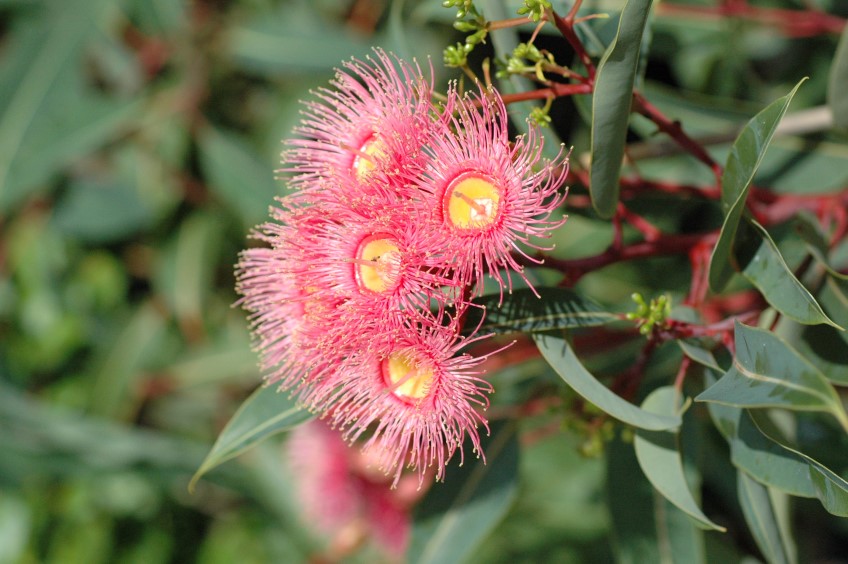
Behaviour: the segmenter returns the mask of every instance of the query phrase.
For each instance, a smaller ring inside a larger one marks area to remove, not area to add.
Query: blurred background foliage
[[[274,177],[282,142],[299,118],[299,101],[328,80],[341,60],[365,56],[374,45],[432,64],[438,83],[461,75],[441,65],[441,51],[459,37],[451,27],[454,13],[433,0],[0,0],[0,563],[303,562],[322,551],[322,542],[300,518],[279,441],[270,441],[212,472],[191,495],[186,486],[223,425],[260,380],[242,312],[235,307],[232,267],[251,227],[264,219],[273,196],[285,193],[285,182]],[[798,108],[823,104],[836,35],[794,40],[769,27],[738,19],[655,15],[644,81],[650,98],[698,135],[731,131],[805,75],[812,77],[795,99]],[[586,434],[576,425],[562,434],[526,443],[521,451],[519,496],[508,516],[475,558],[475,562],[604,562],[612,558],[603,456],[584,457]],[[844,186],[848,178],[848,145],[843,134],[777,139],[762,170],[763,181],[780,189],[819,191]],[[608,304],[622,304],[633,290],[680,292],[686,286],[686,261],[662,260],[620,265],[586,277],[580,289]],[[801,499],[803,554],[835,558],[848,543],[848,525]],[[558,253],[569,258],[597,253],[609,243],[609,227],[586,211],[574,214],[558,236]],[[588,130],[573,99],[562,99],[553,107],[554,132],[575,147],[575,157],[588,150]],[[661,225],[721,221],[698,208],[669,210],[660,202],[648,202],[641,212]],[[736,538],[711,534],[707,553],[728,562],[758,552],[743,528]],[[697,181],[690,159],[667,155],[640,163],[642,174]],[[538,361],[495,377],[498,404],[522,397],[521,382],[546,370]],[[604,0],[586,6],[614,17],[593,23],[588,44],[600,51],[615,31],[620,2]],[[730,520],[740,520],[732,484],[713,480],[706,508]],[[622,354],[585,359],[594,371],[626,366],[634,347],[625,343]],[[652,496],[643,477],[610,476],[610,484],[635,483],[627,495]],[[478,5],[509,17],[521,2],[488,0]],[[848,17],[845,0],[818,0],[818,8]],[[651,370],[665,379],[675,362],[664,364],[662,350]],[[718,437],[710,435],[699,457],[725,447]],[[769,0],[761,4],[800,9],[800,3]],[[636,117],[632,130],[650,136],[651,130]],[[377,554],[367,548],[356,558],[370,562]],[[525,420],[528,435],[545,421]],[[605,456],[623,456],[613,443]]]

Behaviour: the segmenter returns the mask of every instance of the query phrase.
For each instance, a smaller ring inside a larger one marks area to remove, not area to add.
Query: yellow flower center
[[[364,180],[376,167],[376,159],[384,154],[384,144],[374,135],[370,135],[359,148],[352,163],[352,168],[355,175],[358,180]]]
[[[394,352],[383,361],[382,367],[384,379],[387,385],[391,387],[391,392],[400,399],[409,400],[417,400],[425,397],[429,394],[434,378],[434,370],[418,362],[406,351]]]
[[[365,238],[359,245],[354,262],[355,279],[360,288],[377,293],[392,292],[397,286],[400,268],[400,253],[396,242],[386,235],[376,234]]]
[[[494,224],[498,217],[501,194],[501,189],[489,178],[483,175],[475,173],[464,173],[452,180],[445,192],[443,204],[445,218],[452,226],[461,230],[483,230]]]

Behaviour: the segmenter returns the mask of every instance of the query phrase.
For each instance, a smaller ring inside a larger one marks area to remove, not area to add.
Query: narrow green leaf
[[[295,401],[285,393],[280,392],[273,386],[261,386],[245,400],[224,428],[208,454],[192,478],[188,489],[193,490],[194,486],[201,477],[217,466],[230,459],[241,454],[272,435],[288,430],[312,418],[312,414],[297,405]]]
[[[725,214],[725,219],[710,262],[709,285],[713,291],[720,292],[726,286],[733,274],[733,253],[740,221],[745,209],[745,202],[752,181],[778,125],[799,87],[807,79],[802,79],[789,94],[773,102],[749,121],[737,137],[731,149],[722,178],[722,204]]]
[[[694,340],[677,340],[676,342],[686,356],[692,360],[708,368],[721,372],[722,370],[719,366],[712,352],[702,346]]]
[[[682,459],[679,451],[677,434],[665,431],[647,431],[639,429],[634,440],[636,457],[643,472],[654,487],[675,506],[691,517],[699,526],[709,529],[724,531],[725,529],[711,521],[702,511],[689,490],[684,473]],[[645,400],[641,406],[644,410],[667,416],[679,415],[679,393],[672,385],[655,389]]]
[[[762,239],[758,249],[743,267],[743,275],[758,288],[770,305],[788,317],[803,324],[816,324],[823,323],[842,329],[828,317],[813,296],[794,275],[781,255],[776,245],[764,227],[752,219],[750,223]]]
[[[208,126],[201,131],[199,137],[200,161],[205,174],[214,193],[240,216],[245,226],[250,227],[262,221],[267,215],[267,211],[276,196],[283,195],[284,184],[275,182],[272,163],[266,163],[242,140],[233,133]]]
[[[567,384],[583,397],[614,418],[639,428],[650,430],[665,430],[679,427],[681,420],[677,414],[659,414],[644,410],[626,401],[605,386],[586,370],[564,338],[556,334],[533,334],[535,342],[545,359]]]
[[[617,438],[606,446],[608,502],[612,524],[611,530],[613,547],[617,562],[633,564],[646,563],[672,564],[682,562],[689,564],[706,564],[706,556],[703,531],[684,513],[676,508],[651,485],[640,470],[633,446]]]
[[[466,327],[476,328],[484,315],[481,331],[501,334],[517,332],[529,333],[550,330],[603,325],[617,319],[614,314],[604,311],[600,305],[572,290],[563,288],[544,287],[537,289],[538,297],[529,289],[519,289],[503,298],[503,303],[499,305],[501,298],[500,294],[492,294],[473,299],[473,303],[481,307],[473,307],[469,309]]]
[[[651,0],[628,0],[622,12],[617,33],[598,65],[593,96],[593,112],[591,132],[592,159],[590,173],[590,192],[594,208],[601,217],[608,218],[614,214],[618,203],[620,170],[623,158],[634,87],[643,35],[651,5]]]
[[[752,418],[754,423],[763,434],[783,448],[805,460],[809,465],[810,478],[816,490],[816,494],[823,506],[830,513],[842,517],[848,517],[848,481],[811,457],[789,446],[785,440],[768,428],[768,422],[766,413],[752,412]]]
[[[449,469],[448,476],[444,483],[436,483],[415,512],[411,542],[407,554],[408,560],[414,564],[439,564],[445,562],[460,563],[469,559],[475,549],[486,537],[503,517],[511,505],[517,493],[519,450],[514,423],[492,424],[490,437],[484,441],[483,449],[486,454],[486,464],[479,460],[467,461],[458,468]]]
[[[761,483],[774,487],[789,494],[802,497],[815,497],[815,492],[808,474],[807,464],[801,459],[777,445],[760,432],[754,424],[747,410],[711,402],[708,406],[711,417],[719,430],[728,442],[731,453],[731,461],[735,466]]]
[[[848,26],[843,31],[830,69],[827,96],[827,101],[832,111],[835,127],[848,129],[848,97],[846,93],[848,89]]]
[[[792,564],[797,561],[794,553],[791,549],[792,541],[784,536],[779,523],[775,507],[769,494],[768,488],[750,477],[740,469],[737,473],[737,492],[744,516],[753,537],[763,555],[770,564]]]
[[[831,412],[848,430],[848,418],[834,389],[824,375],[777,336],[767,331],[747,326],[737,321],[735,331],[736,356],[733,365],[721,379],[698,396],[695,401],[710,401],[740,407],[780,407],[797,410]]]

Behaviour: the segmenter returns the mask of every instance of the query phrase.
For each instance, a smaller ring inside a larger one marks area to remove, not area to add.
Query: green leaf
[[[817,496],[825,509],[832,514],[842,517],[848,517],[848,481],[811,457],[787,445],[785,440],[769,429],[766,413],[752,413],[753,422],[762,433],[781,447],[805,460],[809,465],[809,476],[815,488]]]
[[[774,487],[784,492],[801,497],[815,497],[815,492],[807,472],[807,464],[801,459],[777,445],[760,432],[751,419],[748,411],[743,409],[711,402],[708,406],[711,417],[729,444],[731,453],[731,461],[735,466],[761,483]]]
[[[238,214],[246,227],[250,227],[262,221],[267,215],[268,209],[275,197],[284,194],[283,184],[275,182],[272,163],[266,163],[242,140],[233,133],[210,126],[201,130],[199,137],[200,160],[204,173],[209,181],[212,191]]]
[[[614,418],[639,428],[650,430],[665,430],[679,427],[681,420],[677,414],[658,414],[640,408],[626,401],[606,387],[587,371],[563,337],[551,334],[534,334],[533,337],[544,358],[568,385],[584,398]]]
[[[678,445],[678,434],[665,431],[647,431],[639,429],[634,440],[636,457],[643,472],[654,487],[675,506],[694,519],[697,525],[709,529],[723,531],[726,529],[714,523],[702,512],[689,489],[684,473],[682,460]],[[666,386],[654,390],[641,405],[644,410],[668,416],[679,416],[679,394],[673,386]]]
[[[686,356],[692,360],[708,368],[721,372],[722,370],[719,366],[712,352],[702,346],[695,339],[685,340],[676,340],[676,342]]]
[[[733,365],[721,379],[698,396],[695,401],[710,401],[740,407],[779,407],[797,410],[831,412],[847,430],[848,420],[835,389],[819,370],[807,361],[777,336],[767,331],[747,326],[737,321],[735,329],[735,342],[736,354]]]
[[[262,386],[255,391],[239,408],[224,428],[208,454],[192,478],[188,488],[192,490],[199,479],[212,469],[226,461],[241,454],[272,435],[288,430],[312,418],[314,416],[296,404],[295,400],[283,392],[279,392],[274,386]]]
[[[686,514],[676,508],[651,485],[640,470],[632,445],[617,439],[609,443],[606,450],[608,502],[612,524],[612,540],[617,562],[637,564],[651,562],[663,564],[682,562],[694,564],[703,564],[707,562],[703,533]]]
[[[848,26],[843,31],[830,69],[827,93],[827,101],[832,111],[835,127],[848,129],[848,98],[845,94],[848,90]]]
[[[544,287],[537,289],[538,298],[530,288],[519,289],[504,297],[501,305],[501,294],[492,294],[473,299],[473,305],[482,306],[469,308],[466,327],[476,328],[484,316],[480,331],[500,334],[518,332],[528,333],[551,330],[602,325],[617,320],[614,314],[604,311],[600,305],[572,290],[563,288]]]
[[[0,213],[5,214],[33,192],[40,189],[68,163],[98,147],[114,136],[133,118],[139,116],[143,106],[140,99],[130,101],[111,99],[97,92],[83,82],[82,53],[86,38],[96,33],[93,29],[102,16],[102,10],[110,4],[104,0],[89,2],[70,1],[50,4],[41,18],[25,21],[10,37],[5,50],[10,62],[0,67]]]
[[[752,284],[758,288],[770,305],[788,317],[804,324],[815,324],[824,323],[842,329],[829,318],[812,295],[794,275],[781,255],[776,245],[766,230],[754,220],[750,220],[750,224],[762,239],[760,246],[743,267],[742,273]]]
[[[733,274],[733,250],[735,245],[739,223],[745,210],[745,202],[752,181],[778,125],[799,87],[807,79],[802,79],[789,94],[773,102],[749,121],[737,137],[728,156],[722,178],[722,206],[725,212],[725,219],[710,262],[709,281],[710,289],[719,293],[726,286]]]
[[[435,484],[415,512],[411,542],[407,554],[407,559],[414,564],[440,563],[445,562],[460,563],[466,561],[507,512],[517,493],[518,462],[519,450],[514,424],[492,424],[490,437],[482,445],[487,458],[485,464],[481,461],[467,461],[458,468],[450,469],[445,482]]]
[[[598,65],[593,96],[593,112],[591,132],[592,159],[590,173],[590,192],[594,208],[601,217],[608,218],[614,214],[619,200],[619,177],[623,158],[634,87],[643,35],[651,5],[651,0],[628,0],[622,12],[617,33]]]
[[[779,523],[776,509],[772,501],[767,487],[762,485],[740,470],[737,474],[737,488],[738,496],[748,527],[767,562],[775,564],[791,564],[798,561],[794,553],[792,540],[785,537]]]

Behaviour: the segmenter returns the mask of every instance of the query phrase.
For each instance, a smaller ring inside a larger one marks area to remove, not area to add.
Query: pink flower
[[[458,449],[463,458],[463,444],[467,436],[475,453],[482,457],[478,427],[488,428],[486,420],[480,412],[488,406],[487,394],[493,392],[490,384],[481,378],[482,371],[476,367],[489,356],[475,357],[458,352],[478,337],[458,338],[458,322],[438,320],[434,324],[422,325],[408,324],[393,332],[373,336],[376,340],[369,349],[352,357],[322,386],[315,389],[318,403],[334,406],[327,414],[333,426],[341,427],[348,441],[356,441],[367,434],[363,451],[372,455],[380,471],[394,474],[394,485],[399,481],[404,466],[417,470],[421,479],[429,468],[435,468],[436,479],[443,479],[445,466]]]
[[[408,475],[397,489],[387,488],[387,478],[370,470],[367,459],[354,450],[349,449],[339,432],[331,429],[322,421],[314,420],[292,431],[286,446],[286,453],[292,472],[297,495],[309,524],[320,532],[333,538],[327,559],[340,560],[354,550],[361,537],[369,537],[390,557],[401,558],[408,544],[411,526],[410,508],[423,494],[415,477]]]
[[[262,368],[268,381],[278,383],[281,389],[301,388],[313,384],[334,369],[347,352],[338,347],[334,349],[336,354],[329,354],[324,342],[326,337],[323,323],[339,305],[339,300],[314,280],[307,281],[308,264],[302,261],[299,243],[322,231],[322,218],[310,210],[293,211],[277,208],[274,212],[276,221],[263,224],[253,236],[271,244],[271,248],[253,248],[243,251],[236,266],[237,290],[242,296],[238,303],[248,311],[255,348],[260,355]]]
[[[543,161],[541,156],[542,138],[537,127],[531,126],[527,136],[520,136],[513,145],[509,140],[507,112],[499,93],[491,89],[478,96],[467,96],[456,102],[457,115],[449,122],[455,134],[444,133],[433,137],[428,148],[431,163],[419,181],[420,188],[426,194],[435,216],[434,229],[441,233],[445,246],[456,256],[452,266],[460,279],[470,283],[476,281],[480,291],[485,271],[498,282],[502,290],[505,285],[511,291],[510,269],[530,284],[512,253],[518,253],[530,261],[540,263],[524,249],[551,250],[540,246],[532,239],[549,238],[552,231],[566,221],[550,217],[566,195],[559,190],[567,173],[567,158],[561,153],[552,161]],[[455,90],[450,97],[460,96]]]
[[[283,161],[289,165],[280,171],[295,174],[290,182],[296,198],[307,197],[309,205],[321,200],[333,204],[341,200],[349,205],[373,206],[393,195],[410,196],[405,181],[412,171],[420,168],[425,157],[421,150],[439,123],[432,100],[432,83],[423,77],[419,67],[391,57],[381,50],[375,50],[375,60],[347,62],[331,83],[334,89],[319,89],[316,93],[320,101],[308,103],[302,125],[294,130],[302,137],[288,142],[292,148],[283,153]]]

